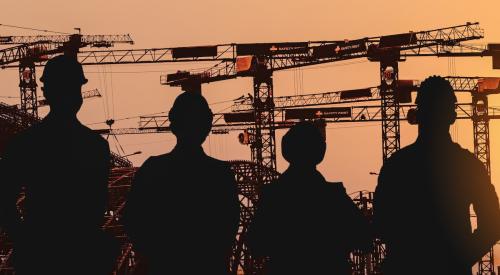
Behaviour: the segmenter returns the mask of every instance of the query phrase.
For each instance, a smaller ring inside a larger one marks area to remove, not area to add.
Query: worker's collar
[[[444,146],[454,144],[453,140],[452,140],[450,135],[447,132],[446,134],[438,135],[427,135],[419,134],[418,139],[417,137],[416,143],[420,145],[431,146]]]
[[[195,157],[207,156],[201,146],[188,146],[180,144],[177,144],[171,152],[172,154],[180,156]]]
[[[43,120],[51,124],[61,125],[65,125],[69,126],[74,125],[81,125],[80,121],[78,120],[76,116],[68,116],[56,115],[52,113],[49,113]]]
[[[291,181],[296,181],[297,179],[301,181],[314,182],[324,182],[326,181],[322,174],[313,166],[314,167],[303,167],[291,166],[282,174],[282,179],[285,178]]]

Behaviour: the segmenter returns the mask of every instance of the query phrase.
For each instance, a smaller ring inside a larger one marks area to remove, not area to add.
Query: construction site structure
[[[323,128],[326,123],[364,122],[383,122],[381,106],[377,105],[360,106],[356,104],[378,101],[381,100],[380,87],[372,87],[370,88],[291,96],[275,97],[275,113],[276,121],[274,127],[278,129],[288,128],[301,120],[323,121]],[[489,162],[489,138],[485,138],[484,133],[489,133],[489,124],[485,122],[494,119],[500,119],[500,110],[489,106],[483,102],[474,100],[474,98],[486,98],[490,95],[500,93],[500,78],[476,77],[446,77],[457,93],[464,92],[471,93],[472,103],[457,103],[457,119],[466,119],[476,123],[479,114],[483,122],[481,134],[476,131],[476,126],[474,126],[474,137],[475,151],[480,152],[477,156]],[[224,134],[234,131],[242,131],[240,142],[249,145],[254,138],[253,122],[254,114],[252,96],[238,98],[232,106],[233,112],[229,113],[217,114],[214,117],[213,133]],[[385,255],[385,247],[379,239],[375,239],[373,252],[366,254],[356,251],[352,253],[351,258],[355,274],[380,274],[381,264]],[[404,120],[414,124],[414,111],[416,107],[411,101],[411,92],[418,89],[419,81],[409,80],[401,80],[395,93],[397,95],[399,106],[399,121]],[[155,133],[169,131],[167,116],[146,116],[140,118],[140,127],[136,128],[111,130],[113,134],[126,134]],[[371,210],[372,196],[364,194],[356,198],[364,202],[357,204],[370,221],[371,220],[372,208]],[[482,261],[479,265],[480,274],[488,274],[484,267],[481,271]],[[345,106],[324,108],[325,105],[343,105]],[[318,106],[315,108],[304,108],[304,107]],[[101,131],[108,133],[108,129]],[[476,148],[481,145],[481,149]]]
[[[8,64],[18,63],[20,96],[21,100],[20,105],[23,112],[32,116],[38,119],[38,106],[37,85],[35,63],[49,60],[49,55],[64,53],[68,55],[76,55],[80,48],[87,47],[112,47],[116,43],[122,43],[133,44],[133,41],[129,35],[89,35],[74,34],[70,35],[34,36],[4,36],[0,37],[0,45],[11,44],[21,44],[7,49],[0,50],[0,66],[4,66]]]
[[[384,120],[382,124],[383,150],[383,156],[384,160],[400,147],[398,113],[398,103],[393,93],[399,76],[398,69],[398,62],[404,61],[406,57],[419,56],[477,56],[494,55],[487,47],[477,47],[463,46],[461,42],[483,38],[483,31],[479,27],[478,23],[467,23],[467,24],[434,30],[341,41],[295,42],[275,43],[235,44],[227,51],[233,53],[233,59],[223,61],[208,70],[198,72],[181,71],[161,77],[161,84],[173,86],[181,86],[184,90],[201,91],[200,84],[242,77],[254,77],[254,89],[253,94],[256,113],[255,122],[256,137],[254,141],[252,156],[257,160],[263,160],[262,165],[275,170],[275,139],[272,126],[263,132],[264,128],[274,120],[272,116],[274,105],[272,83],[272,73],[275,71],[360,58],[366,58],[371,61],[380,63],[380,74],[382,94],[381,106]],[[183,56],[198,57],[207,57],[217,52],[218,46],[208,46],[204,47],[187,47],[182,49]]]
[[[483,38],[483,32],[477,23],[467,23],[463,25],[433,30],[350,40],[244,44],[225,44],[209,46],[123,50],[76,51],[84,45],[81,35],[73,35],[61,44],[39,40],[6,49],[0,50],[0,67],[5,68],[18,67],[20,72],[21,104],[22,113],[37,118],[35,67],[44,65],[50,56],[64,52],[75,55],[83,65],[130,64],[169,62],[199,62],[213,61],[218,63],[208,70],[193,72],[182,71],[159,78],[161,83],[173,86],[182,86],[186,91],[201,92],[201,84],[244,76],[253,77],[254,99],[259,99],[253,101],[255,113],[251,122],[231,126],[255,129],[251,140],[253,167],[252,174],[256,180],[254,185],[259,186],[269,182],[276,177],[275,129],[289,127],[290,123],[285,118],[283,124],[275,120],[275,107],[272,75],[274,71],[361,58],[380,63],[380,84],[381,94],[380,106],[363,106],[354,111],[359,111],[359,121],[369,119],[382,122],[383,152],[384,159],[399,149],[399,124],[403,107],[411,111],[412,105],[401,106],[394,92],[398,90],[399,76],[397,63],[413,56],[468,56],[472,57],[493,56],[494,67],[500,67],[500,47],[495,44],[484,46],[469,46],[461,42]],[[238,257],[239,268],[246,269],[246,274],[256,274],[259,264],[250,262],[251,256],[247,254]],[[465,104],[463,118],[471,119],[470,112],[473,104]],[[495,116],[494,110],[490,110],[487,117]],[[240,244],[244,244],[244,235],[238,235],[243,239]],[[330,121],[342,121],[338,117]]]
[[[399,77],[399,62],[410,56],[484,56],[486,52],[494,57],[494,65],[499,62],[500,54],[498,45],[491,45],[486,48],[468,48],[465,52],[460,42],[483,38],[483,33],[477,24],[468,23],[464,25],[428,31],[416,32],[339,42],[321,45],[316,47],[298,42],[282,43],[239,44],[235,46],[236,58],[231,61],[223,61],[210,69],[200,73],[196,72],[180,71],[174,74],[163,76],[161,80],[162,84],[173,86],[181,86],[185,91],[201,92],[201,84],[235,78],[239,76],[251,76],[254,80],[254,101],[255,117],[254,138],[252,142],[252,159],[271,169],[276,169],[275,132],[275,127],[265,127],[270,124],[274,126],[274,107],[272,77],[273,71],[300,67],[323,63],[364,57],[380,64],[381,95],[382,135],[382,155],[384,161],[400,148],[399,101],[395,92]],[[485,274],[494,274],[493,255],[482,260],[480,265],[485,267]],[[207,47],[201,51],[197,48],[186,48],[185,55],[205,55],[209,52]],[[274,179],[259,177],[263,181],[267,183]]]

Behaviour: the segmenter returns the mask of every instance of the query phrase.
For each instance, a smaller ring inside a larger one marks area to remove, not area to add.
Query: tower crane
[[[235,45],[236,58],[231,61],[224,61],[205,71],[199,72],[182,71],[172,74],[162,76],[160,80],[162,84],[173,86],[179,86],[188,91],[201,92],[201,83],[206,83],[235,78],[239,76],[253,76],[255,120],[255,138],[251,144],[252,152],[252,159],[270,169],[276,169],[275,126],[272,75],[274,71],[357,58],[364,58],[380,64],[379,76],[381,85],[382,147],[384,161],[400,148],[399,100],[394,92],[397,88],[399,76],[399,62],[404,61],[406,57],[419,56],[455,56],[459,57],[486,56],[493,56],[493,68],[500,68],[500,44],[491,44],[486,47],[475,47],[462,45],[461,42],[483,38],[483,31],[479,28],[478,23],[467,23],[463,25],[427,31],[415,32],[354,40],[320,43],[319,44],[299,42],[283,43],[239,44]],[[487,260],[480,263],[480,273],[494,273],[493,258],[491,254]],[[273,179],[262,176],[257,177],[264,182],[268,182]],[[199,51],[194,51],[189,54],[199,54]]]
[[[500,46],[496,44],[485,46],[474,46],[463,44],[463,42],[483,38],[483,32],[478,23],[465,23],[467,24],[432,30],[350,40],[244,44],[223,44],[212,46],[205,46],[124,50],[79,51],[77,58],[83,65],[132,64],[170,62],[219,62],[208,70],[177,73],[160,77],[161,83],[173,86],[182,86],[184,90],[201,91],[201,84],[244,76],[253,77],[254,105],[255,114],[251,123],[255,130],[254,139],[251,145],[253,159],[268,170],[276,170],[276,159],[274,131],[281,123],[275,123],[275,110],[272,75],[274,71],[361,58],[380,63],[380,106],[366,106],[364,112],[376,109],[380,112],[373,118],[382,121],[383,156],[384,160],[399,148],[399,126],[401,106],[395,92],[399,81],[398,63],[408,57],[427,56],[448,56],[473,57],[492,56],[494,68],[500,68]],[[12,67],[14,62],[19,62],[20,80],[23,72],[27,71],[29,85],[21,84],[21,92],[25,111],[36,109],[31,96],[33,88],[36,94],[36,82],[31,81],[34,77],[35,66],[44,66],[48,55],[60,53],[66,48],[81,48],[81,37],[68,40],[63,46],[40,41],[0,50],[0,66],[7,68]],[[274,174],[262,172],[264,168],[256,168],[258,182],[266,183],[274,178]],[[26,56],[31,60],[27,65],[23,64]],[[29,90],[23,98],[23,88]],[[290,123],[286,122],[282,124],[283,128]]]
[[[361,58],[380,63],[382,131],[383,159],[387,158],[400,147],[399,124],[399,104],[394,92],[399,78],[398,63],[409,57],[432,56],[450,56],[471,57],[494,56],[494,65],[500,65],[500,46],[493,44],[486,46],[470,46],[461,42],[483,38],[483,32],[478,23],[465,23],[467,24],[432,30],[358,39],[354,40],[242,44],[233,44],[228,51],[234,58],[227,60],[223,60],[208,70],[200,71],[180,71],[176,73],[160,76],[161,85],[180,86],[186,91],[201,92],[201,84],[241,77],[253,77],[253,96],[255,138],[251,146],[253,159],[264,166],[276,170],[275,134],[274,111],[275,106],[272,75],[274,71]],[[183,48],[182,56],[199,57],[213,56],[220,52],[216,46]],[[263,182],[268,182],[273,179],[260,177]]]
[[[33,36],[0,36],[0,45],[11,44],[21,44],[15,46],[0,50],[0,66],[3,66],[14,63],[18,63],[19,75],[19,82],[21,101],[21,110],[26,113],[38,119],[38,110],[37,85],[35,67],[35,63],[48,60],[48,56],[59,53],[74,54],[81,48],[89,46],[92,47],[112,47],[116,43],[121,43],[134,44],[129,35],[87,35],[73,34],[71,35]]]
[[[483,38],[483,32],[478,23],[465,23],[467,24],[432,30],[350,40],[272,43],[240,44],[233,43],[208,46],[122,50],[81,51],[77,56],[82,65],[129,64],[170,62],[201,62],[214,61],[218,63],[210,69],[199,72],[181,72],[161,76],[160,83],[175,86],[182,86],[187,90],[201,91],[201,84],[244,76],[254,77],[254,94],[258,120],[255,125],[257,138],[252,151],[257,161],[270,169],[276,169],[274,129],[268,126],[273,124],[273,94],[272,75],[274,71],[360,58],[364,58],[381,63],[381,79],[385,88],[383,95],[382,108],[385,120],[382,127],[384,159],[399,147],[397,111],[397,102],[392,96],[393,80],[389,86],[385,80],[387,78],[397,80],[398,76],[397,63],[413,56],[494,56],[494,65],[500,66],[500,46],[493,44],[487,46],[471,46],[461,42]],[[43,65],[45,60],[40,60],[39,65]],[[3,54],[0,50],[0,60]],[[271,179],[261,179],[267,182]],[[5,65],[0,61],[0,66]]]

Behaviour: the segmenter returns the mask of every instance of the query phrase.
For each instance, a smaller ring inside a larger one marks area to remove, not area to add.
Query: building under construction
[[[201,92],[203,84],[242,77],[251,77],[253,81],[253,94],[235,100],[231,112],[215,114],[212,134],[226,134],[233,130],[239,132],[239,141],[250,148],[249,161],[232,161],[231,166],[236,176],[241,207],[239,227],[230,264],[233,274],[260,274],[266,259],[253,258],[246,245],[246,234],[253,217],[261,186],[277,178],[275,130],[288,128],[300,121],[313,121],[324,130],[326,125],[332,123],[349,123],[380,122],[383,161],[400,149],[400,123],[405,120],[413,124],[415,106],[411,101],[411,94],[419,87],[419,81],[399,79],[399,63],[412,58],[435,56],[440,57],[492,57],[494,69],[500,69],[500,44],[472,46],[465,42],[483,38],[484,34],[478,23],[467,23],[462,25],[423,31],[348,40],[334,40],[299,42],[228,44],[205,46],[121,50],[110,49],[116,43],[134,43],[129,35],[90,35],[12,36],[0,37],[0,43],[10,47],[0,50],[0,67],[19,69],[20,105],[0,104],[0,152],[15,134],[40,121],[37,108],[41,105],[37,93],[36,71],[53,55],[70,52],[77,54],[79,60],[84,66],[99,65],[139,64],[176,62],[180,63],[213,62],[213,68],[199,72],[181,71],[161,77],[160,84],[180,87],[187,92]],[[379,64],[379,82],[372,87],[305,95],[274,97],[273,73],[277,71],[356,59],[366,59]],[[458,119],[471,120],[473,125],[474,153],[491,174],[489,124],[490,120],[500,118],[499,110],[488,105],[488,96],[500,93],[500,79],[484,77],[447,77],[457,93],[469,93],[473,101],[457,103]],[[113,153],[109,183],[109,207],[105,214],[104,229],[120,240],[122,250],[116,264],[115,274],[143,274],[144,268],[141,258],[134,250],[124,231],[120,218],[136,167],[124,157]],[[384,244],[376,238],[371,253],[351,252],[352,274],[381,274],[381,267],[385,254]],[[170,131],[168,116],[145,116],[140,118],[140,127],[119,129],[95,129],[103,135],[158,133]],[[0,237],[0,274],[14,274],[11,260],[12,246],[7,236],[3,233]],[[353,194],[353,200],[366,216],[371,220],[373,193],[366,191]],[[492,249],[478,264],[478,274],[496,274]],[[23,196],[18,199],[18,207],[22,210]]]

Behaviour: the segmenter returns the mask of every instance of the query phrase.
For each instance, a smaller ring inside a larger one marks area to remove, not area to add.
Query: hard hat
[[[442,77],[438,76],[431,76],[422,82],[418,90],[417,95],[415,102],[419,108],[424,105],[436,104],[454,106],[457,101],[454,90],[449,81]]]
[[[41,77],[40,81],[46,84],[50,82],[53,83],[61,82],[66,83],[77,83],[82,85],[88,82],[88,81],[85,77],[82,66],[74,57],[69,57],[65,55],[59,55],[49,60],[46,64],[45,68]]]

